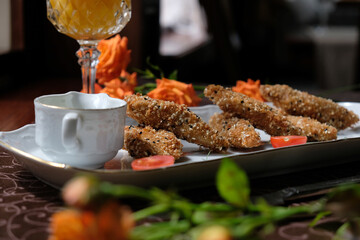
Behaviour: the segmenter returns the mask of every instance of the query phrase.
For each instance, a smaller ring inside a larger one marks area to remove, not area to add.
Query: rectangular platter
[[[320,168],[356,160],[355,156],[360,154],[360,123],[352,127],[338,132],[338,139],[324,142],[311,142],[301,145],[274,149],[269,142],[270,136],[259,129],[263,145],[254,149],[242,150],[231,149],[224,153],[213,153],[196,145],[183,141],[185,155],[178,160],[173,166],[144,171],[131,171],[130,163],[132,159],[125,150],[120,150],[115,158],[107,163],[103,169],[97,169],[93,170],[76,168],[71,166],[51,161],[35,144],[35,125],[31,124],[16,130],[7,132],[0,132],[0,150],[11,154],[29,170],[36,177],[52,186],[59,188],[67,181],[79,173],[91,173],[103,180],[115,183],[128,184],[146,187],[152,186],[165,187],[189,188],[197,186],[213,184],[215,175],[221,160],[226,157],[232,159],[247,172],[250,178],[256,178],[300,171],[308,169]],[[207,122],[212,114],[221,110],[215,105],[208,105],[200,107],[189,108]],[[360,103],[348,102],[338,103],[360,115]],[[137,124],[131,119],[127,119],[127,124]]]

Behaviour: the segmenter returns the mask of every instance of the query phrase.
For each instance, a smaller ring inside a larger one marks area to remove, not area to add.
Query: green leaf
[[[132,68],[132,71],[136,72],[142,75],[146,74],[145,73],[145,71],[138,68]]]
[[[224,212],[218,211],[204,211],[198,210],[193,213],[192,218],[192,222],[195,224],[200,225],[198,224],[212,223],[221,224],[219,223],[226,224],[232,224],[240,222],[242,217],[243,217],[242,212],[243,211],[228,211]]]
[[[140,86],[135,87],[134,91],[137,93],[140,93],[144,95],[151,91],[151,90],[155,89],[157,85],[155,84],[157,83],[148,83],[144,84]]]
[[[157,78],[154,73],[150,70],[148,69],[142,70],[137,68],[133,68],[133,72],[134,71],[140,74],[142,78],[149,79],[153,79]]]
[[[150,57],[147,57],[146,62],[148,66],[154,70],[158,71],[160,74],[160,78],[163,78],[164,76],[164,74],[162,70],[159,66],[155,65],[150,62]],[[156,78],[155,75],[156,74],[153,74],[155,78]],[[151,72],[150,69],[149,71]]]
[[[222,160],[221,164],[216,177],[216,185],[219,193],[222,198],[231,204],[236,205],[234,206],[245,208],[249,202],[250,190],[248,180],[246,173],[242,170],[231,160],[226,158]]]
[[[162,71],[160,67],[151,63],[150,61],[150,57],[147,57],[146,59],[146,63],[153,69],[158,71]]]
[[[154,202],[155,203],[170,203],[172,196],[176,194],[174,193],[169,191],[167,192],[159,188],[155,187],[154,187],[149,190],[149,194],[151,195]]]
[[[185,200],[177,200],[172,202],[172,208],[180,213],[186,218],[190,220],[193,213],[193,211],[192,204]]]
[[[155,74],[151,71],[151,70],[147,69],[145,71],[144,77],[152,79],[152,78],[156,78]]]
[[[148,190],[134,186],[128,185],[122,185],[118,184],[118,185],[107,182],[104,181],[99,184],[99,192],[102,194],[118,198],[134,197],[141,198],[149,200],[153,200],[152,196],[150,195]]]
[[[204,202],[198,205],[197,206],[196,210],[207,211],[232,211],[237,210],[232,206],[226,203],[220,203],[208,202]]]
[[[318,213],[311,223],[310,222],[309,227],[314,227],[322,218],[331,214],[331,212],[329,211],[325,211]]]
[[[166,212],[170,209],[170,206],[167,204],[159,204],[155,205],[145,208],[133,213],[134,220],[137,221],[144,219],[150,216]]]
[[[247,216],[243,217],[243,221],[239,224],[233,229],[233,235],[241,239],[246,237],[246,239],[248,239],[247,237],[252,235],[253,233],[254,235],[255,230],[270,223],[269,219],[265,218],[266,217],[259,215],[261,216]]]
[[[152,75],[151,71],[150,74],[148,69],[144,70],[139,69],[137,68],[133,68],[133,71],[136,72],[142,76],[140,77],[147,78],[145,79],[153,78]]]
[[[175,70],[171,73],[170,74],[168,77],[168,79],[175,80],[177,80],[178,74],[178,70]]]
[[[344,235],[345,237],[348,230],[349,232],[350,224],[349,222],[345,222],[343,225],[338,228],[333,239],[336,240],[341,240],[345,239]]]
[[[205,91],[203,90],[207,87],[204,86],[198,85],[193,85],[194,90],[199,91]]]

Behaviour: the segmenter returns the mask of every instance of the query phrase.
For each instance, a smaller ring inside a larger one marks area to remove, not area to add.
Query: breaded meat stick
[[[235,117],[227,113],[216,113],[209,119],[209,125],[216,130],[223,136],[227,139],[231,147],[238,148],[250,148],[257,147],[261,145],[261,139],[259,133],[255,131],[255,129],[249,121]]]
[[[163,130],[156,130],[149,126],[142,127],[140,126],[126,126],[124,130],[125,130],[124,139],[124,146],[131,156],[135,158],[139,158],[151,156],[156,155],[169,155],[174,156],[175,160],[180,158],[182,154],[182,145],[180,140],[171,132]]]
[[[124,97],[127,102],[127,115],[137,121],[138,123],[151,126],[156,129],[162,129],[173,132],[178,138],[183,139],[189,142],[208,148],[213,151],[219,152],[228,149],[229,143],[221,136],[199,117],[188,109],[185,105],[180,105],[170,101],[159,100],[153,99],[147,96],[134,95]]]
[[[359,117],[353,112],[339,105],[331,100],[315,96],[308,93],[293,89],[287,85],[261,85],[260,90],[262,95],[266,100],[274,103],[274,105],[282,109],[289,114],[292,115],[309,117],[317,120],[322,123],[326,123],[340,130],[347,128],[359,121]]]
[[[262,102],[259,101],[240,93],[234,92],[231,89],[225,88],[219,85],[208,85],[204,91],[205,96],[207,97],[219,106],[224,112],[228,112],[234,114],[238,117],[249,120],[254,127],[261,129],[273,136],[296,135],[305,135],[300,128],[295,126],[287,119],[285,115],[281,114],[278,110],[271,107]]]
[[[312,119],[308,117],[297,116],[287,115],[288,120],[294,124],[295,126],[299,127],[303,130],[309,141],[322,141],[333,140],[337,139],[337,129],[325,123],[321,123],[318,121],[314,119]]]

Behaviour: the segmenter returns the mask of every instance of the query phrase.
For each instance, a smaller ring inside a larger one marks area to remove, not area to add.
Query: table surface
[[[52,214],[64,206],[60,196],[59,190],[53,188],[38,180],[18,162],[13,155],[0,148],[0,239],[35,239],[39,240],[48,238],[49,231],[48,227]],[[4,93],[0,94],[0,132],[15,130],[27,124],[34,122],[34,112],[33,101],[36,97],[47,94],[62,93],[73,90],[79,90],[78,79],[51,79],[44,82],[40,82]],[[268,178],[251,180],[252,196],[262,195],[295,186],[311,186],[319,183],[325,183],[340,179],[344,181],[360,179],[360,163],[355,155],[353,160],[349,163],[331,167],[322,170],[316,169]],[[210,182],[208,187],[184,190],[179,193],[193,201],[220,200],[214,186]],[[347,101],[360,102],[360,92],[348,91],[349,92],[333,93],[328,96],[337,101]],[[295,222],[279,228],[276,233],[287,231],[287,228],[298,229],[289,231],[297,235],[307,232],[306,222]],[[309,196],[291,200],[285,204],[298,203],[321,196],[321,191]],[[268,239],[290,239],[294,235],[284,234],[282,236],[276,235],[269,236]],[[312,239],[313,235],[309,234],[307,239]],[[204,99],[203,104],[208,103]]]

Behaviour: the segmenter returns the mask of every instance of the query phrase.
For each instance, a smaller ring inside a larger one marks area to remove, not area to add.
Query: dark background
[[[317,25],[316,18],[306,23],[298,21],[295,13],[281,0],[230,0],[226,1],[210,0],[199,0],[207,14],[208,30],[212,37],[208,42],[188,53],[180,56],[159,56],[159,38],[161,30],[159,24],[159,0],[133,0],[133,10],[132,19],[125,29],[120,34],[129,38],[129,47],[132,51],[132,61],[129,67],[129,72],[133,67],[144,69],[146,57],[151,57],[152,62],[162,67],[167,74],[178,68],[180,81],[198,83],[217,83],[225,85],[234,85],[236,80],[251,78],[273,83],[282,82],[289,83],[299,81],[310,84],[314,83],[314,44],[306,41],[300,42],[292,40],[289,36],[296,31],[300,31],[306,25]],[[56,81],[65,78],[79,79],[74,85],[76,89],[81,87],[80,70],[75,53],[79,47],[76,41],[57,32],[46,17],[46,6],[45,1],[15,0],[20,3],[23,27],[23,47],[14,50],[8,54],[0,55],[0,92],[8,91],[12,89],[42,81]],[[350,4],[336,4],[336,10],[330,14],[329,25],[357,26],[359,17],[358,6]],[[238,45],[232,43],[229,36],[235,36],[242,43]]]

